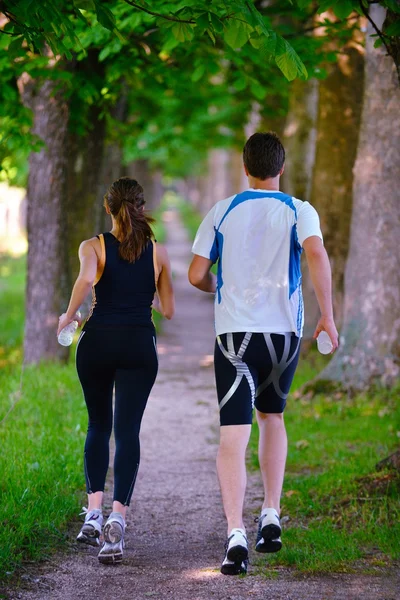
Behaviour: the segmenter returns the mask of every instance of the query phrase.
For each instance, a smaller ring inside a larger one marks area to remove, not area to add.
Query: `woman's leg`
[[[112,400],[115,370],[109,355],[107,351],[106,341],[101,339],[101,333],[89,330],[85,332],[79,343],[77,350],[76,363],[78,374],[83,391],[88,413],[89,420],[86,440],[84,450],[84,466],[89,510],[96,509],[101,509],[105,481],[109,463],[109,441],[112,429]]]
[[[140,462],[140,449],[139,434],[142,419],[149,395],[154,384],[157,373],[158,363],[154,337],[151,330],[145,330],[135,335],[134,339],[130,339],[129,346],[126,350],[126,359],[130,354],[131,360],[124,363],[122,368],[117,369],[115,380],[115,407],[114,424],[115,442],[114,475],[114,498],[113,511],[118,512],[125,516],[126,509],[130,502]]]

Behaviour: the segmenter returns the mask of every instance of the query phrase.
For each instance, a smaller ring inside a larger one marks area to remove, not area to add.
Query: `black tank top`
[[[104,244],[101,236],[97,236],[102,244],[102,262],[104,266],[102,273],[98,273],[97,281],[92,287],[92,306],[87,320],[84,329],[100,327],[121,326],[148,326],[153,327],[151,307],[156,289],[156,272],[155,246],[150,239],[141,255],[135,262],[131,263],[121,258],[118,253],[120,243],[110,231],[103,234]]]

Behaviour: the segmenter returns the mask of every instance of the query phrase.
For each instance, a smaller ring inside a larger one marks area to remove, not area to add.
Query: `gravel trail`
[[[70,552],[57,554],[52,560],[32,568],[19,587],[7,593],[10,600],[22,598],[29,600],[73,600],[92,598],[103,600],[163,600],[168,597],[177,600],[242,600],[250,598],[268,600],[393,600],[400,597],[400,578],[394,574],[373,576],[343,575],[300,576],[287,569],[275,570],[273,579],[260,574],[261,569],[250,565],[248,577],[225,577],[219,573],[225,538],[225,528],[215,467],[218,432],[218,416],[211,357],[214,339],[212,298],[192,288],[187,281],[187,268],[190,258],[190,244],[176,213],[172,211],[165,214],[168,237],[168,248],[173,267],[177,305],[175,319],[163,324],[163,332],[158,341],[160,368],[158,378],[146,409],[141,432],[141,465],[127,521],[126,547],[123,564],[115,567],[99,565],[96,550],[71,543]],[[246,524],[251,545],[250,559],[255,558],[253,548],[256,528],[253,518],[261,503],[261,486],[258,476],[250,476],[246,504]],[[106,515],[110,511],[112,475],[111,469],[106,502]],[[71,533],[71,541],[80,528],[77,520]]]

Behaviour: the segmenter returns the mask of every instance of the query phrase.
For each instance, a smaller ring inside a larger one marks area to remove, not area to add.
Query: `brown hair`
[[[105,195],[104,200],[116,221],[121,238],[120,242],[119,253],[120,257],[130,262],[134,262],[142,253],[150,239],[155,237],[150,224],[154,222],[153,218],[145,214],[144,209],[145,203],[143,189],[137,181],[128,177],[122,177],[112,184]]]
[[[273,132],[268,132],[264,133],[254,133],[247,141],[243,150],[243,160],[249,174],[254,177],[263,180],[275,177],[280,173],[285,161],[285,150],[277,134]]]

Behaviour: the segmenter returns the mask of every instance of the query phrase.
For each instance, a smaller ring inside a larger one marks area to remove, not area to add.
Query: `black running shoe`
[[[275,509],[265,509],[257,520],[258,522],[258,529],[255,548],[257,552],[264,553],[271,553],[280,551],[282,547],[281,534],[281,528],[279,516]]]
[[[225,575],[233,575],[246,574],[247,572],[248,558],[248,550],[247,539],[243,530],[241,529],[233,529],[225,545],[225,556],[221,568],[221,573]]]

